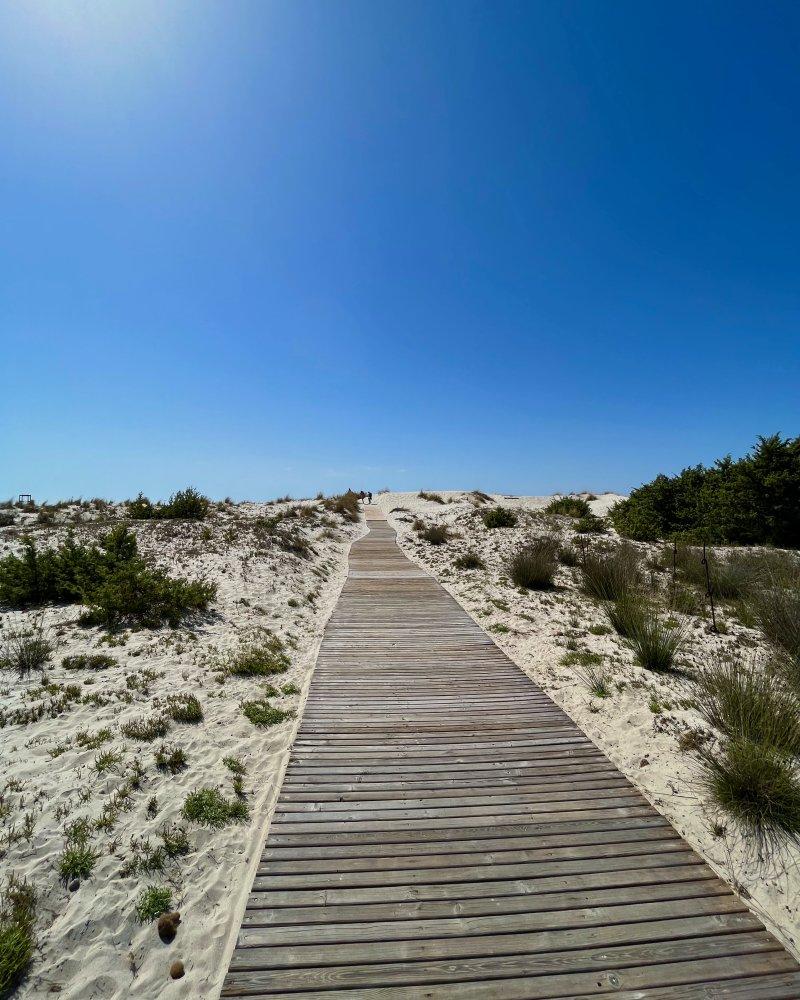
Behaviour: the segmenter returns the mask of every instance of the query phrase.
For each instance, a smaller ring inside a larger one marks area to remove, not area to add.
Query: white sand
[[[557,578],[559,589],[551,593],[520,593],[507,579],[503,566],[508,554],[533,535],[559,533],[565,540],[572,535],[570,518],[543,519],[541,512],[552,497],[505,497],[496,494],[493,500],[521,512],[517,527],[488,531],[476,513],[472,497],[460,492],[441,492],[445,506],[410,493],[383,494],[375,499],[397,531],[401,548],[439,580],[474,619],[509,656],[564,709],[687,840],[734,889],[796,957],[800,957],[798,917],[800,906],[800,851],[786,847],[768,861],[759,859],[750,839],[737,835],[730,822],[709,802],[692,755],[680,749],[677,738],[686,730],[710,730],[696,710],[679,705],[694,696],[690,681],[655,674],[634,665],[632,654],[615,633],[593,635],[587,629],[608,624],[601,610],[577,589],[578,570],[561,566]],[[737,651],[749,657],[766,651],[759,635],[723,613],[729,634],[709,635],[707,622],[696,617],[674,615],[690,630],[681,660],[689,665],[699,665],[719,651]],[[571,636],[581,649],[600,653],[612,681],[626,684],[605,700],[591,696],[584,678],[585,668],[564,666],[559,663]],[[449,525],[462,536],[438,547],[419,540],[410,523],[415,518]],[[488,570],[454,570],[453,559],[469,550],[479,553]],[[589,503],[595,514],[604,515],[619,497],[608,493]],[[638,545],[642,553],[654,553],[659,546]],[[723,836],[714,836],[715,823],[727,828]]]
[[[324,627],[344,581],[349,543],[365,531],[363,524],[348,524],[330,514],[331,528],[318,523],[299,529],[317,552],[306,560],[267,545],[259,546],[246,528],[249,521],[292,505],[232,505],[203,522],[139,522],[134,525],[141,550],[175,575],[210,578],[220,585],[212,617],[195,628],[131,631],[124,646],[100,645],[101,629],[76,626],[79,605],[46,610],[44,624],[60,645],[46,673],[50,681],[81,685],[82,692],[112,693],[108,705],[78,704],[57,717],[0,728],[0,787],[7,814],[0,809],[0,869],[29,877],[39,895],[39,950],[19,997],[36,999],[53,991],[66,1000],[135,997],[211,998],[219,992],[297,722],[288,721],[269,729],[257,729],[241,714],[240,701],[258,697],[267,679],[277,687],[294,681],[304,693],[270,699],[279,708],[300,708]],[[96,833],[92,844],[102,852],[92,877],[69,893],[56,874],[65,824],[81,817],[97,818],[113,791],[122,786],[135,760],[145,768],[142,782],[112,833]],[[184,692],[199,696],[205,719],[197,725],[173,723],[165,741],[185,748],[188,768],[174,777],[156,770],[152,752],[163,740],[143,744],[120,736],[120,723],[153,711],[160,698]],[[232,799],[231,775],[222,762],[224,756],[238,756],[247,766],[244,782],[251,821],[214,830],[181,820],[180,812],[188,791],[204,786],[218,787]],[[265,679],[230,676],[218,684],[213,667],[217,653],[230,650],[267,627],[286,641],[292,665],[288,673]],[[193,850],[170,873],[121,877],[120,868],[131,855],[131,838],[155,837],[165,822],[186,825]],[[140,925],[133,910],[142,886],[170,884],[183,921],[172,945],[161,943],[154,924]],[[50,700],[46,694],[31,698],[41,678],[22,679],[9,672],[0,674],[0,706],[6,712]],[[64,670],[60,664],[64,655],[105,651],[116,657],[119,665],[100,672]],[[110,728],[114,738],[97,750],[81,749],[74,744],[75,733]],[[111,749],[124,754],[117,773],[100,776],[93,767],[96,754]],[[32,812],[36,824],[30,842],[4,843],[10,829],[20,829],[26,812]],[[38,616],[34,611],[1,614],[2,634]],[[146,670],[157,673],[146,693],[128,688],[125,676],[140,676]],[[17,529],[0,529],[0,556],[19,546]],[[44,545],[64,536],[64,529],[32,528]],[[171,981],[168,968],[176,958],[185,962],[185,977]],[[155,796],[157,815],[149,818],[146,804]],[[78,538],[100,528],[78,527]],[[67,508],[57,516],[71,518],[76,508]],[[50,754],[59,744],[68,748],[57,757]],[[318,591],[313,605],[305,599],[312,590]]]

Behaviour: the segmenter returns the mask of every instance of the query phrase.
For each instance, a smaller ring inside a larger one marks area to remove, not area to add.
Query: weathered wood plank
[[[305,708],[223,990],[223,996],[356,1000],[528,1000],[610,994],[628,999],[800,997],[800,969],[757,920],[560,708],[516,668],[435,581],[404,558],[387,523],[370,519],[370,534],[352,547],[350,574],[325,633]]]

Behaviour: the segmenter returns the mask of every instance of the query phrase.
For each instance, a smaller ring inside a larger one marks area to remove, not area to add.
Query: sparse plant
[[[423,499],[430,502],[434,502],[443,505],[445,502],[439,493],[435,493],[427,492],[420,490],[418,494],[419,498]]]
[[[87,878],[91,876],[96,862],[100,856],[100,852],[92,848],[89,843],[91,831],[87,820],[77,820],[65,829],[65,847],[59,859],[58,868],[60,878],[65,884],[75,878]]]
[[[451,537],[449,529],[444,525],[431,525],[425,527],[419,531],[419,537],[423,540],[435,546],[441,545],[447,542]]]
[[[162,771],[168,771],[173,775],[178,773],[187,767],[187,759],[185,751],[180,747],[174,744],[170,744],[162,743],[160,747],[154,752],[154,756],[157,768]]]
[[[625,638],[631,638],[637,631],[641,629],[646,615],[646,607],[640,595],[633,591],[628,591],[615,601],[607,603],[604,607],[605,612],[613,629],[621,636]]]
[[[12,631],[7,634],[0,651],[0,669],[14,670],[22,677],[27,676],[34,670],[42,671],[50,660],[55,646],[46,633],[42,622],[38,621],[31,626]]]
[[[246,768],[243,762],[239,758],[228,756],[223,759],[223,763],[233,775],[244,775],[246,772]]]
[[[261,727],[269,727],[280,723],[286,720],[295,718],[296,714],[294,710],[283,710],[270,705],[266,700],[251,700],[242,703],[242,711],[246,718],[255,725]]]
[[[772,646],[783,653],[791,662],[798,687],[800,688],[800,591],[778,585],[776,581],[771,581],[770,585],[759,589],[751,597],[750,604],[755,619],[763,635]]]
[[[455,568],[464,570],[481,569],[485,569],[485,564],[479,555],[473,551],[469,551],[455,559],[453,564]]]
[[[197,723],[203,720],[203,712],[201,704],[196,696],[186,693],[168,696],[166,700],[166,712],[173,721],[187,723]]]
[[[219,828],[233,822],[240,822],[246,820],[250,814],[247,804],[241,799],[228,800],[220,793],[218,789],[205,787],[191,792],[185,801],[182,812],[186,819],[203,825]]]
[[[80,654],[67,656],[62,659],[62,668],[69,670],[87,669],[95,671],[106,669],[116,665],[117,661],[108,654],[97,653],[93,654]]]
[[[507,569],[510,577],[515,586],[531,590],[542,590],[552,588],[558,564],[558,541],[550,538],[540,538],[532,541],[518,549],[510,558]]]
[[[266,676],[284,673],[289,669],[290,660],[285,651],[284,644],[277,635],[270,635],[260,641],[242,646],[237,652],[229,657],[225,664],[225,668],[228,673],[240,676]]]
[[[592,694],[601,699],[605,699],[611,697],[611,689],[608,674],[600,668],[594,668],[588,667],[581,676],[582,680]]]
[[[119,727],[122,734],[132,739],[144,742],[151,742],[157,738],[165,736],[169,728],[168,720],[162,714],[154,714],[148,717],[142,716],[130,720]]]
[[[163,914],[172,911],[172,891],[167,887],[149,886],[141,891],[136,904],[136,915],[141,923],[151,922]]]
[[[563,566],[573,567],[577,566],[579,562],[579,554],[575,547],[571,545],[567,545],[565,546],[560,546],[558,552],[558,560]]]
[[[32,886],[11,872],[7,878],[5,887],[0,894],[0,997],[10,996],[23,979],[32,959],[36,943],[35,927],[36,911],[36,895]]]

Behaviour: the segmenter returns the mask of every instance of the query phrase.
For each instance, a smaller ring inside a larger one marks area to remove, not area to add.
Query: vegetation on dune
[[[485,569],[485,564],[479,555],[472,550],[455,559],[453,564],[455,568],[467,570],[476,569]]]
[[[785,439],[776,434],[759,438],[753,449],[744,457],[736,461],[729,456],[708,467],[701,465],[685,469],[677,476],[662,475],[633,491],[629,498],[616,504],[609,513],[615,527],[621,535],[640,541],[652,541],[662,538],[680,537],[686,540],[720,543],[767,544],[789,548],[800,548],[800,437]]]
[[[230,655],[224,664],[226,672],[239,676],[265,676],[285,673],[289,669],[290,660],[284,649],[284,644],[278,636],[270,635],[260,641],[242,646],[237,652]]]
[[[513,583],[520,588],[538,590],[548,589],[553,586],[555,574],[558,566],[558,540],[550,538],[539,538],[523,546],[514,553],[508,562],[508,573]]]
[[[636,550],[631,545],[623,545],[609,552],[586,552],[582,567],[582,588],[588,596],[604,601],[616,601],[628,595],[638,586],[640,577],[639,560]]]
[[[323,499],[322,504],[327,510],[340,516],[344,520],[351,523],[358,520],[360,509],[358,495],[351,490],[346,493]]]
[[[517,516],[513,510],[499,506],[483,510],[481,514],[482,519],[485,526],[490,529],[494,529],[515,526],[517,522]]]
[[[150,886],[142,890],[137,900],[135,909],[137,917],[142,924],[154,921],[163,914],[172,911],[172,891],[167,887]]]
[[[249,810],[247,805],[243,800],[238,798],[231,800],[225,798],[218,789],[205,787],[194,791],[187,796],[182,811],[185,819],[204,825],[216,828],[220,828],[230,823],[246,821],[249,817]]]
[[[591,513],[590,507],[586,500],[579,497],[566,496],[554,498],[545,509],[548,514],[562,515],[577,518],[581,518],[588,517]]]
[[[420,538],[428,543],[436,546],[444,544],[450,539],[451,535],[447,527],[443,525],[430,525],[420,529],[418,533]]]
[[[11,631],[6,634],[0,651],[0,670],[14,670],[22,677],[30,674],[32,670],[42,670],[50,660],[55,646],[45,633],[42,623],[38,621],[29,627]]]
[[[419,498],[440,504],[444,504],[445,500],[437,493],[427,492],[420,490],[418,494]]]
[[[36,896],[33,888],[24,881],[13,874],[9,874],[4,889],[0,895],[0,997],[6,997],[17,987],[22,980],[31,962],[36,944],[35,930]]]
[[[15,607],[39,606],[48,603],[84,603],[90,607],[85,622],[113,627],[128,623],[154,628],[166,622],[174,626],[187,614],[205,609],[216,594],[216,585],[202,581],[188,581],[173,577],[146,562],[138,553],[136,536],[121,524],[103,537],[98,545],[78,544],[71,535],[58,548],[38,550],[32,538],[24,540],[22,555],[11,554],[0,560],[0,602]]]
[[[210,508],[210,501],[191,486],[183,490],[177,492],[171,496],[167,504],[153,503],[141,493],[133,500],[128,501],[127,506],[128,517],[138,520],[163,519],[201,520],[207,516]]]

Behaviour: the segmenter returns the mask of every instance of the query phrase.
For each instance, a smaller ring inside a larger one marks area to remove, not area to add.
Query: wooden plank
[[[800,997],[800,969],[757,920],[560,708],[515,667],[436,582],[404,558],[388,525],[371,512],[370,534],[352,547],[350,575],[325,633],[299,729],[224,985],[223,996],[356,1000],[529,1000],[613,993],[626,998]]]

